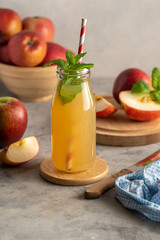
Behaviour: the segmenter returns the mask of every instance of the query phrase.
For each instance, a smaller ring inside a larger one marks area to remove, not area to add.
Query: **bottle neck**
[[[78,80],[79,79],[86,81],[89,81],[90,75],[90,69],[86,69],[74,70],[65,70],[63,69],[58,67],[57,70],[57,76],[59,80],[73,79],[77,80],[76,79]]]

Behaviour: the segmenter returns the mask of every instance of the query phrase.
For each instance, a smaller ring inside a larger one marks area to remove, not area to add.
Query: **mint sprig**
[[[66,60],[68,61],[66,61],[62,59],[56,59],[48,62],[43,65],[43,68],[49,66],[53,63],[58,66],[65,70],[79,70],[85,68],[90,68],[94,67],[94,64],[88,63],[90,64],[82,63],[84,64],[80,64],[78,63],[81,58],[87,54],[87,52],[83,53],[81,53],[75,56],[71,53],[68,51],[66,51]]]
[[[145,82],[140,80],[141,81],[138,81],[132,85],[131,91],[133,94],[138,93],[150,93],[152,97],[156,102],[160,104],[160,69],[156,67],[154,69],[153,67],[152,74],[152,86],[154,89],[155,90],[150,90],[149,85],[149,84]]]
[[[88,53],[81,53],[75,56],[70,52],[68,51],[66,51],[66,61],[62,59],[57,59],[50,61],[43,65],[43,67],[45,67],[49,66],[53,63],[64,70],[64,73],[66,73],[66,75],[64,74],[62,79],[59,83],[57,89],[59,91],[59,95],[61,99],[63,104],[69,103],[75,98],[78,93],[82,92],[84,80],[80,77],[80,72],[77,72],[80,70],[86,68],[88,69],[93,67],[95,65],[90,63],[88,64],[84,63],[80,64],[79,62],[81,58],[85,56]]]

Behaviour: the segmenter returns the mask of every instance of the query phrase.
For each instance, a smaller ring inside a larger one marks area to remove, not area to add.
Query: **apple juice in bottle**
[[[86,68],[74,71],[70,70],[64,70],[58,67],[57,72],[58,81],[57,88],[53,97],[51,109],[51,135],[52,155],[52,159],[54,164],[57,169],[67,172],[78,172],[86,170],[90,168],[95,158],[96,140],[96,117],[95,102],[91,88],[89,82],[90,70]]]

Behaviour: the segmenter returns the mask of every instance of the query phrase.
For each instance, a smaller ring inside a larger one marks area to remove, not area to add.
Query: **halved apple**
[[[94,94],[94,95],[96,102],[96,116],[99,117],[106,117],[111,115],[117,111],[117,108],[109,102],[104,98],[101,96]]]
[[[160,104],[153,100],[150,93],[140,93],[132,94],[131,91],[122,91],[119,96],[120,100],[125,112],[128,116],[130,118],[134,120],[141,121],[148,121],[160,118]]]
[[[32,136],[20,140],[12,144],[6,149],[2,150],[0,153],[0,161],[8,165],[18,165],[26,162],[32,159],[38,154],[39,150],[39,144],[37,138],[33,136]]]

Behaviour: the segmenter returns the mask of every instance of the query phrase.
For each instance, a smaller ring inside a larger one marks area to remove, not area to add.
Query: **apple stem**
[[[33,47],[34,46],[34,42],[30,41],[26,44],[28,44],[28,46]]]
[[[33,19],[37,19],[41,17],[38,16],[34,16]]]

